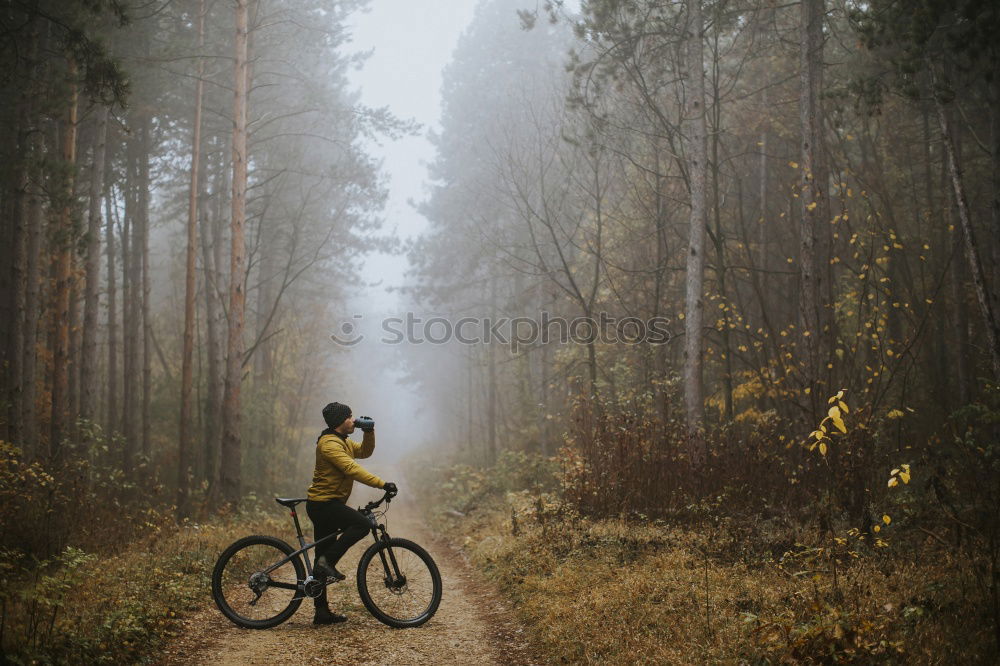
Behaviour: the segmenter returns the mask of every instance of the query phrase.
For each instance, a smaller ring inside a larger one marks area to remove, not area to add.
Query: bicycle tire
[[[265,577],[260,575],[263,570],[295,552],[289,544],[275,537],[255,535],[240,539],[229,546],[218,558],[212,574],[212,593],[216,604],[222,613],[236,625],[251,629],[267,629],[278,625],[290,618],[302,604],[302,590],[277,587],[273,583],[298,586],[300,581],[305,580],[305,569],[300,557],[295,557]],[[252,587],[256,583],[258,595]],[[255,582],[253,576],[259,576]]]
[[[415,542],[399,538],[391,538],[371,545],[360,558],[357,571],[357,585],[360,597],[367,610],[382,623],[395,628],[408,628],[417,627],[428,621],[436,613],[442,597],[442,584],[439,570],[429,553]],[[379,553],[384,551],[388,558],[390,550],[406,580],[401,586],[391,583],[387,578]]]

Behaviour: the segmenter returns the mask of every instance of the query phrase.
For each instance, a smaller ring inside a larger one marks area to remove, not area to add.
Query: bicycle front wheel
[[[254,629],[264,629],[276,626],[288,619],[301,606],[303,594],[297,586],[306,576],[301,559],[297,556],[270,571],[271,567],[293,553],[294,549],[284,541],[271,536],[249,536],[235,542],[226,549],[218,559],[212,575],[212,591],[215,602],[225,616],[239,626]]]
[[[362,602],[371,614],[383,623],[396,628],[417,627],[429,620],[436,612],[442,598],[442,586],[440,573],[430,554],[420,546],[406,539],[393,538],[375,543],[368,548],[359,561],[357,576],[358,589]]]

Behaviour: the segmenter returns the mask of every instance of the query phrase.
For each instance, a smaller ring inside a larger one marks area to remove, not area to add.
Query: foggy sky
[[[434,149],[427,137],[428,131],[438,128],[441,105],[442,72],[449,61],[459,36],[472,19],[476,0],[450,0],[447,4],[430,0],[373,0],[370,12],[355,16],[352,21],[353,41],[349,48],[353,52],[374,51],[362,69],[351,74],[351,85],[360,92],[362,104],[372,107],[387,106],[397,117],[415,120],[423,125],[418,136],[367,145],[368,152],[383,162],[383,171],[388,176],[389,197],[384,213],[383,232],[394,232],[403,239],[413,238],[426,228],[426,222],[410,203],[424,199],[428,164],[434,160]],[[406,348],[386,346],[372,340],[346,351],[331,344],[331,352],[337,354],[341,376],[329,378],[327,395],[310,398],[319,410],[328,400],[340,400],[352,405],[355,415],[368,414],[377,419],[378,449],[368,468],[388,475],[404,453],[434,437],[434,409],[422,402],[414,386],[399,382],[403,375],[401,356]],[[377,329],[377,319],[400,312],[403,306],[397,293],[390,293],[387,288],[403,284],[408,264],[406,256],[374,253],[365,257],[360,277],[367,285],[355,293],[343,318],[359,313],[365,315],[365,325]]]

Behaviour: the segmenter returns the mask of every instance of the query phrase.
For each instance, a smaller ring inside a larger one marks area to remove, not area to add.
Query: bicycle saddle
[[[306,501],[307,498],[275,498],[275,501],[281,505],[285,506],[289,508],[294,508],[298,504]]]

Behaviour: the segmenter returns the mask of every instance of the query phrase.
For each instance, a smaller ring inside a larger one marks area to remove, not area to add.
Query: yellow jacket
[[[325,434],[318,439],[316,447],[316,461],[313,481],[307,493],[308,500],[319,501],[339,500],[344,503],[348,500],[355,480],[376,488],[384,487],[385,482],[365,469],[354,460],[358,458],[366,458],[372,455],[375,447],[374,432],[364,434],[362,443],[356,442],[338,434]]]

